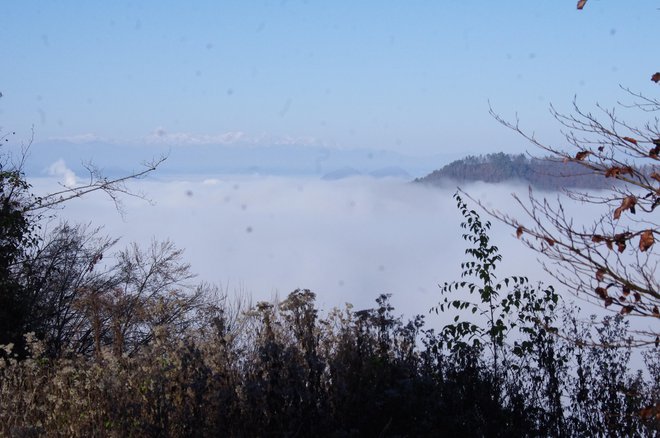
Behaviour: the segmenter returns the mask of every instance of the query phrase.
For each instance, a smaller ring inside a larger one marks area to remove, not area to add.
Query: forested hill
[[[603,176],[592,173],[584,167],[574,162],[565,163],[548,159],[527,158],[524,154],[511,155],[500,152],[483,156],[470,156],[450,163],[424,177],[416,179],[415,182],[439,185],[450,183],[462,183],[480,181],[491,183],[496,183],[510,181],[518,181],[540,189],[556,190],[562,188],[581,188],[598,189],[611,187],[613,180],[603,178]]]

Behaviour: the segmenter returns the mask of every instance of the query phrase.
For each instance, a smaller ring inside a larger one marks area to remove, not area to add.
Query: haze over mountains
[[[522,154],[514,155],[501,152],[477,156],[454,153],[421,157],[385,150],[331,148],[322,146],[290,144],[263,145],[239,144],[154,145],[119,144],[94,141],[78,143],[61,140],[50,140],[31,144],[24,170],[29,177],[60,176],[71,182],[71,174],[82,178],[87,172],[85,166],[90,162],[99,167],[103,175],[113,177],[125,175],[139,168],[141,164],[163,155],[169,157],[151,177],[166,180],[172,177],[238,175],[318,178],[330,181],[356,177],[392,178],[443,187],[474,182],[496,183],[511,182],[546,190],[555,190],[567,187],[576,188],[603,189],[610,186],[612,182],[589,172],[577,163],[564,163],[547,159],[529,158]]]
[[[90,161],[99,166],[107,176],[118,176],[138,167],[144,161],[165,154],[168,158],[155,174],[155,178],[166,178],[173,175],[204,174],[216,174],[324,177],[328,179],[340,179],[344,177],[360,175],[378,177],[396,177],[410,179],[428,174],[442,165],[460,157],[457,153],[421,157],[384,150],[331,148],[311,145],[244,145],[240,144],[222,145],[209,144],[191,145],[143,145],[94,142],[77,143],[60,140],[35,142],[31,147],[25,170],[29,176],[46,176],[53,163],[63,160],[67,167],[80,176],[85,174],[84,164]]]

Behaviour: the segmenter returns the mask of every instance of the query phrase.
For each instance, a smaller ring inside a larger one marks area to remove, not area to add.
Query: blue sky
[[[488,101],[507,118],[518,112],[523,125],[552,141],[558,140],[558,130],[547,110],[550,102],[568,110],[574,95],[588,109],[597,101],[609,107],[625,97],[618,84],[650,94],[659,90],[649,79],[659,69],[657,39],[658,2],[647,0],[631,2],[590,0],[583,11],[576,11],[575,0],[498,2],[490,1],[205,1],[160,1],[27,1],[4,3],[0,31],[0,53],[4,64],[0,78],[0,127],[26,136],[33,124],[37,142],[53,138],[100,139],[136,144],[162,138],[177,142],[229,142],[318,144],[346,148],[360,147],[395,150],[415,154],[454,152],[523,151],[529,147],[519,138],[496,123],[488,114]]]

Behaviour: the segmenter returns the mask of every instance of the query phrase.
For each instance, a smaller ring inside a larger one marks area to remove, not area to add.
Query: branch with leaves
[[[660,232],[655,216],[655,209],[660,203],[660,170],[657,163],[660,158],[660,125],[657,117],[640,127],[627,122],[613,109],[607,109],[597,104],[599,115],[583,111],[574,101],[572,114],[564,114],[551,107],[551,113],[563,128],[564,144],[557,146],[543,142],[521,128],[518,120],[512,123],[504,119],[491,108],[491,115],[503,125],[517,132],[534,145],[549,155],[548,159],[565,163],[576,163],[590,172],[612,182],[610,188],[604,191],[588,192],[565,189],[555,202],[536,197],[530,188],[528,199],[523,201],[519,196],[513,195],[528,219],[520,220],[502,212],[481,206],[493,216],[514,228],[517,237],[548,260],[543,267],[573,293],[625,315],[660,318],[660,290],[656,272],[659,262],[656,241]],[[580,205],[594,205],[602,207],[603,211],[590,223],[580,225],[564,208],[569,199]],[[660,102],[652,98],[643,98],[622,107],[660,112]],[[651,330],[640,333],[639,345],[655,343],[657,332]],[[626,90],[635,98],[642,96]]]
[[[500,369],[500,361],[504,359],[503,349],[505,345],[505,340],[512,330],[517,330],[529,337],[537,336],[539,330],[545,332],[556,331],[551,326],[554,320],[553,313],[557,306],[559,297],[551,286],[544,289],[533,287],[525,276],[511,276],[498,281],[495,270],[502,257],[497,246],[491,245],[488,233],[491,226],[490,222],[482,220],[476,211],[470,209],[457,192],[454,196],[458,208],[464,218],[461,227],[467,231],[462,236],[464,240],[473,246],[466,248],[465,253],[470,258],[461,264],[461,281],[446,282],[441,286],[442,300],[433,310],[437,313],[454,310],[459,312],[454,318],[453,323],[445,326],[442,331],[442,337],[447,348],[457,353],[469,347],[480,348],[485,343],[491,347],[494,370]],[[520,339],[515,339],[512,350],[519,358],[527,353],[534,347],[531,342]],[[478,314],[487,319],[486,330],[476,323],[462,318],[460,311],[467,311],[473,315]],[[476,301],[457,298],[451,295],[462,290],[478,297]]]

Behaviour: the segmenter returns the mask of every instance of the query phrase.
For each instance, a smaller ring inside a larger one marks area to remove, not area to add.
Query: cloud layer
[[[309,288],[317,293],[320,305],[326,309],[349,302],[360,308],[370,306],[379,293],[391,293],[396,310],[408,315],[425,314],[441,299],[438,284],[459,279],[461,262],[467,259],[460,225],[461,217],[452,198],[453,190],[432,188],[392,179],[353,178],[336,181],[323,181],[316,179],[263,177],[259,178],[206,176],[165,182],[142,182],[136,189],[148,194],[156,205],[130,198],[126,200],[126,215],[123,220],[115,211],[112,203],[100,196],[72,202],[60,213],[61,217],[105,226],[105,231],[112,236],[122,236],[122,245],[135,241],[146,243],[153,237],[160,240],[169,238],[186,251],[186,257],[201,280],[214,282],[230,290],[246,291],[256,300],[269,299],[276,295],[283,297],[296,288]],[[512,230],[495,223],[491,234],[492,242],[500,248],[504,258],[497,272],[500,278],[509,275],[527,275],[531,280],[549,279],[536,260],[536,255],[522,246],[513,236]],[[476,184],[467,189],[470,193],[496,207],[513,209],[510,194],[515,187]],[[48,183],[41,180],[39,188],[44,191]]]

